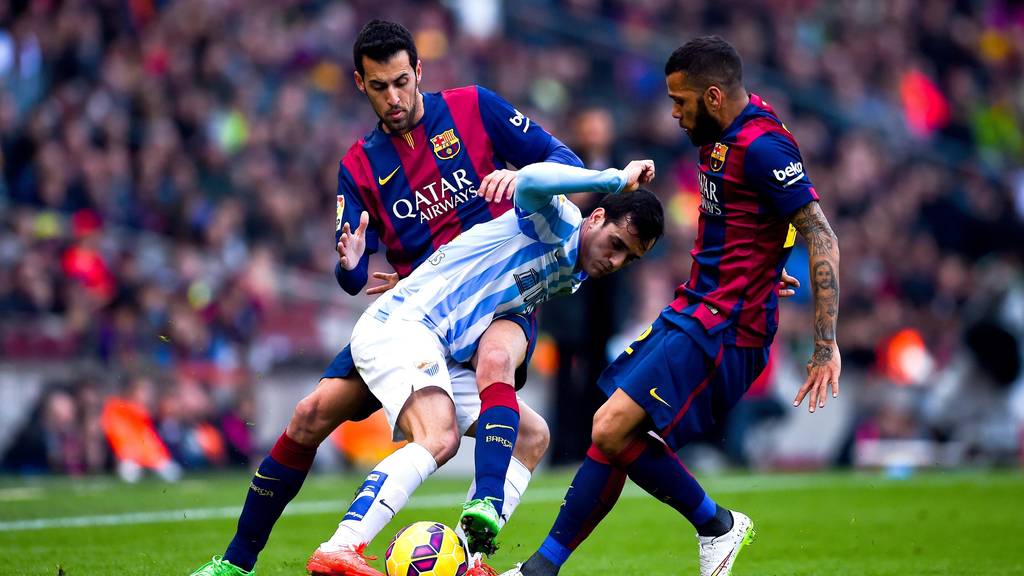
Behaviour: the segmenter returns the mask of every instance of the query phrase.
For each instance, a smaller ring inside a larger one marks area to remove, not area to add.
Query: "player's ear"
[[[589,218],[593,227],[599,227],[603,225],[605,221],[606,215],[604,207],[598,207],[593,210]]]
[[[358,71],[354,71],[353,74],[355,83],[358,89],[362,93],[366,93],[365,85],[363,79],[361,75]]]
[[[419,84],[421,80],[422,75],[422,71],[421,60],[418,59],[416,64],[415,71],[415,75],[417,84]]]
[[[705,91],[704,96],[706,108],[713,113],[718,113],[721,108],[723,94],[721,89],[715,85],[710,85]]]

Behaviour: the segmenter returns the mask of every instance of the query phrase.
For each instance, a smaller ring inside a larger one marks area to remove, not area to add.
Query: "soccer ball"
[[[400,530],[389,545],[385,553],[386,571],[387,576],[463,576],[468,569],[467,556],[459,537],[452,529],[442,523],[422,521],[411,524]]]

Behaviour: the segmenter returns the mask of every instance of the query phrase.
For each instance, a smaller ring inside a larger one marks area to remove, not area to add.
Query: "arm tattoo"
[[[839,254],[837,239],[816,200],[800,209],[793,218],[793,225],[807,241],[810,258],[811,276],[815,310],[814,335],[816,341],[834,341],[836,337],[836,326],[838,314],[839,292],[838,268]],[[831,360],[832,354],[831,347],[818,343],[811,362],[814,366],[824,364]]]
[[[813,250],[818,249],[829,253],[835,250],[835,243],[836,237],[822,211],[817,201],[812,201],[796,212],[792,224],[801,234],[807,242],[809,249]]]
[[[825,345],[817,344],[811,360],[809,363],[813,366],[819,366],[827,364],[832,359],[833,355],[831,347]]]
[[[834,340],[837,311],[839,286],[831,263],[826,260],[816,262],[812,265],[813,291],[815,298],[815,340]]]

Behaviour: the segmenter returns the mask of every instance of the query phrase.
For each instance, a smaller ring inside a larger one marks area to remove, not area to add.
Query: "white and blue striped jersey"
[[[518,173],[515,207],[494,220],[476,225],[436,251],[407,277],[379,298],[366,312],[384,322],[391,318],[424,323],[441,339],[451,357],[460,362],[468,361],[475,351],[480,338],[495,316],[512,313],[530,313],[537,305],[558,295],[574,293],[587,275],[576,270],[582,217],[579,209],[562,194],[583,191],[614,193],[621,190],[626,180],[622,170],[611,169],[600,172],[550,163],[541,163],[525,167]]]

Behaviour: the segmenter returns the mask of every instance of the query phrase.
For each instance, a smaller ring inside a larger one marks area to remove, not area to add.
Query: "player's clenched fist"
[[[342,226],[342,233],[340,237],[336,248],[339,255],[341,266],[346,270],[352,270],[357,266],[363,254],[365,247],[365,233],[369,220],[369,216],[367,212],[363,211],[360,216],[360,220],[358,228],[353,232],[347,222]]]
[[[627,182],[622,192],[632,192],[638,189],[642,185],[650,183],[655,178],[655,166],[653,160],[646,159],[642,160],[631,161],[623,170],[626,174]]]
[[[499,202],[505,199],[512,199],[516,188],[517,172],[512,170],[500,169],[492,172],[484,178],[476,194],[488,202]]]

